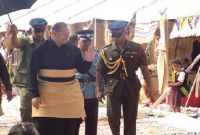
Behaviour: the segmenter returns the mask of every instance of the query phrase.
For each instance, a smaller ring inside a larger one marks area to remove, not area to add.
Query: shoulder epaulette
[[[95,50],[98,54],[100,50],[95,49]]]
[[[109,48],[112,44],[107,44],[109,45],[104,45],[102,49],[103,50],[108,50]]]
[[[107,44],[109,45],[104,45],[103,48],[109,47],[111,44]]]

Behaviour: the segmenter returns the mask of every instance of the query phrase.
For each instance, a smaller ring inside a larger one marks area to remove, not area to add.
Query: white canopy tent
[[[10,16],[14,24],[16,24],[19,28],[24,29],[30,28],[29,27],[29,20],[35,17],[41,17],[46,18],[49,23],[50,24],[54,24],[55,22],[62,21],[69,23],[85,22],[94,18],[102,19],[107,20],[123,20],[130,21],[135,11],[144,7],[147,5],[149,6],[151,3],[155,1],[156,0],[125,0],[121,1],[111,0],[59,0],[37,0],[33,6],[29,9],[22,10],[14,12],[15,13],[10,13]],[[0,17],[0,25],[4,24],[4,23],[9,21],[7,15],[5,15]]]
[[[29,27],[29,19],[36,17],[42,17],[48,20],[49,24],[53,24],[58,21],[63,21],[69,23],[84,22],[90,20],[94,18],[106,20],[123,20],[130,21],[133,15],[137,10],[137,22],[144,23],[154,21],[159,21],[161,17],[161,13],[165,12],[167,19],[175,19],[180,17],[193,16],[200,15],[200,11],[199,4],[200,6],[200,1],[196,0],[122,0],[118,1],[114,0],[59,0],[37,0],[33,6],[29,9],[21,10],[10,14],[12,20],[19,28],[26,29]],[[4,23],[9,21],[7,15],[5,15],[0,17],[0,25],[4,24]]]

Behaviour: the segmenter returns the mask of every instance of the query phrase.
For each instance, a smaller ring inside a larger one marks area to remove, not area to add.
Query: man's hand
[[[41,104],[41,98],[39,97],[34,97],[36,98],[32,98],[32,105],[37,109],[39,109],[39,105]]]
[[[95,49],[94,45],[90,44],[88,47],[88,48],[85,52],[85,60],[89,62],[92,62],[94,60],[95,54]]]
[[[168,87],[173,87],[174,85],[174,83],[168,83]]]
[[[148,100],[149,103],[153,103],[153,99],[152,90],[151,89],[146,87],[146,90],[144,91],[146,96],[147,96]]]
[[[100,103],[104,103],[103,100],[105,100],[104,92],[101,90],[97,90],[96,92],[96,96],[98,100]]]
[[[7,100],[10,101],[12,100],[12,91],[6,91],[7,96]]]
[[[18,31],[17,27],[15,27],[17,26],[13,24],[9,26],[8,27],[8,32],[7,30],[8,34],[14,35],[17,35]]]

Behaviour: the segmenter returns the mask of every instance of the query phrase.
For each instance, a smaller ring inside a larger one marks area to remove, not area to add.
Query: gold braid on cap
[[[120,56],[116,61],[112,62],[109,61],[106,57],[103,50],[100,52],[100,55],[102,58],[106,66],[109,70],[112,70],[107,73],[110,74],[114,74],[122,63],[123,67],[124,71],[125,69],[125,73],[126,77],[128,76],[126,67],[124,59],[123,59],[121,54]]]

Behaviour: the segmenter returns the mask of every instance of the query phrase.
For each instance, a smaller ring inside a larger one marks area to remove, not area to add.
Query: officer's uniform
[[[20,48],[19,49],[15,48],[14,55],[18,53],[16,52],[20,53],[18,58],[17,58],[19,62],[17,65],[15,65],[16,72],[14,76],[13,83],[13,84],[19,88],[20,102],[20,108],[21,118],[22,122],[30,122],[32,121],[31,114],[31,97],[29,92],[27,88],[27,67],[30,55],[32,51],[37,45],[38,44],[35,44],[33,39],[25,38],[27,39],[21,39],[22,44]],[[47,24],[47,21],[41,18],[35,18],[30,21],[30,25],[31,25],[35,33],[39,33],[44,31]]]
[[[123,110],[124,126],[124,135],[136,135],[136,122],[138,106],[139,95],[139,91],[141,87],[141,85],[135,73],[139,66],[143,65],[147,65],[147,62],[145,54],[142,48],[137,44],[130,41],[125,40],[123,47],[123,49],[119,49],[114,43],[106,45],[100,53],[100,58],[97,67],[97,71],[99,71],[103,76],[105,84],[104,85],[104,91],[107,96],[107,114],[110,127],[113,135],[119,135],[120,131],[121,105]],[[126,26],[127,26],[127,22],[121,21],[115,21],[108,26],[111,31],[113,38],[117,38],[121,37],[121,36],[124,31]]]
[[[96,51],[96,54],[91,66],[90,70],[86,73],[85,74],[77,73],[76,74],[76,78],[79,80],[81,89],[84,97],[84,106],[86,114],[85,123],[85,135],[95,135],[97,134],[97,130],[98,112],[98,102],[96,96],[96,81],[95,83],[96,77],[96,67],[98,59],[98,54]],[[84,42],[90,42],[90,40],[92,40],[94,32],[93,30],[82,30],[77,32],[79,40],[81,40]],[[82,56],[84,57],[84,52],[82,52]],[[79,125],[80,127],[80,124]]]

